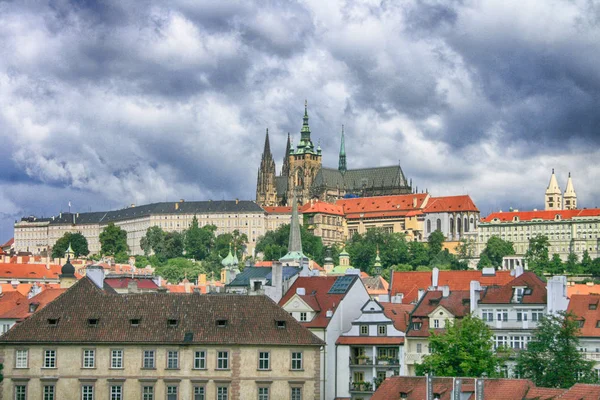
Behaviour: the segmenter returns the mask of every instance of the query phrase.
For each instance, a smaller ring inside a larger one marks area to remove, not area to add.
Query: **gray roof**
[[[336,169],[328,168],[321,168],[317,174],[313,183],[313,187],[317,188],[322,187],[338,188],[351,191],[369,188],[395,188],[410,187],[400,166],[389,166],[387,167],[380,167],[348,170],[344,173]]]
[[[127,208],[113,211],[80,213],[62,213],[58,216],[50,220],[50,224],[81,224],[106,223],[142,217],[159,214],[200,214],[223,213],[264,213],[263,209],[253,201],[239,201],[233,200],[229,201],[224,200],[220,201],[201,201],[179,202],[167,202],[155,203]]]

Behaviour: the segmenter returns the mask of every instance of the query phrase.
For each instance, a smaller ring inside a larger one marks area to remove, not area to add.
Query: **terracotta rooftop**
[[[576,315],[578,320],[584,325],[580,327],[579,336],[586,337],[600,337],[600,326],[598,325],[600,322],[600,294],[588,294],[586,295],[572,295],[570,299],[567,311]]]
[[[400,304],[385,302],[387,303],[380,303],[384,310],[384,315],[392,320],[395,328],[400,331],[405,332],[408,326],[410,312],[414,309],[414,305],[410,304]]]
[[[439,271],[438,286],[449,286],[451,291],[456,290],[470,290],[470,281],[479,281],[483,287],[493,285],[503,285],[514,279],[510,271],[495,271],[494,275],[484,275],[482,271],[476,271]],[[398,294],[404,294],[402,303],[407,303],[416,302],[419,289],[428,289],[432,284],[432,271],[398,271],[392,273],[391,284],[391,296]]]
[[[576,384],[569,389],[563,394],[555,398],[562,400],[596,400],[600,399],[600,385],[582,384]]]
[[[567,286],[567,295],[569,298],[573,295],[578,294],[600,294],[600,285],[596,284],[591,285],[583,284],[576,284]]]
[[[515,217],[518,217],[518,221],[531,221],[535,219],[544,220],[555,220],[557,215],[563,220],[567,220],[575,218],[594,217],[600,216],[600,209],[594,209],[559,210],[522,211],[510,212],[496,212],[491,214],[486,217],[481,219],[481,222],[491,223],[496,219],[500,222],[513,222]]]
[[[326,316],[327,310],[335,311],[350,289],[359,280],[357,276],[352,276],[353,279],[344,293],[332,294],[328,293],[338,278],[346,278],[346,276],[318,276],[302,277],[297,278],[293,284],[280,301],[279,304],[282,308],[296,293],[298,288],[304,288],[306,295],[297,295],[316,312],[316,316],[310,321],[300,323],[307,328],[323,328],[327,327],[331,319]]]
[[[485,304],[507,304],[514,303],[514,287],[525,287],[528,289],[522,297],[521,304],[547,304],[547,293],[546,284],[533,272],[526,271],[520,276],[501,286],[496,285],[488,286],[482,296],[480,303]]]
[[[460,211],[480,212],[469,195],[459,195],[457,196],[431,197],[423,211],[425,213],[453,212]]]
[[[271,345],[320,346],[325,343],[303,327],[292,317],[266,296],[222,295],[183,295],[155,292],[136,294],[112,294],[97,287],[88,277],[80,280],[65,293],[47,306],[6,333],[0,341],[16,343],[39,343],[51,341],[55,343],[135,343]]]
[[[272,207],[263,207],[264,210],[269,214],[290,214],[290,217],[292,212],[292,207],[280,206],[274,206]]]
[[[7,312],[16,307],[22,303],[26,302],[27,300],[26,296],[16,291],[10,292],[4,292],[0,294],[0,314],[3,314]]]
[[[386,196],[370,197],[347,199],[337,200],[336,205],[343,207],[347,219],[352,219],[389,216],[404,216],[411,211],[420,213],[430,195],[423,193],[421,194],[414,194]]]
[[[443,297],[442,291],[427,291],[424,295],[411,314],[411,322],[421,322],[422,325],[420,329],[416,330],[411,327],[407,330],[407,336],[412,337],[429,337],[431,331],[438,333],[443,331],[443,329],[434,329],[430,327],[428,316],[440,306],[442,306],[457,318],[461,318],[470,313],[470,306],[469,299],[470,295],[469,291],[451,291],[447,297]]]
[[[328,202],[317,201],[313,201],[307,203],[300,208],[299,211],[304,214],[305,213],[317,213],[333,215],[340,215],[340,216],[344,215],[344,211],[341,205],[326,203]]]
[[[43,279],[54,280],[58,280],[58,276],[61,272],[61,266],[53,264],[49,265],[49,269],[47,269],[45,264],[6,263],[0,263],[0,279],[15,279],[19,280],[30,279],[45,280]]]
[[[115,289],[124,289],[128,288],[129,283],[135,281],[137,284],[138,289],[151,289],[158,290],[159,288],[154,281],[150,278],[140,278],[120,277],[114,278],[109,275],[105,276],[105,283]]]
[[[0,319],[15,319],[19,321],[23,320],[33,314],[30,309],[30,304],[36,306],[34,312],[38,312],[66,291],[66,289],[46,289],[29,299],[26,299],[13,308],[0,314]]]

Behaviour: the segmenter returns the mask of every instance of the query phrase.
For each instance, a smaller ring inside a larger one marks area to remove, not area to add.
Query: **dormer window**
[[[225,319],[220,319],[216,321],[216,323],[217,327],[222,328],[227,326],[227,322],[229,322]]]
[[[139,326],[140,322],[140,319],[134,318],[136,319],[130,319],[130,324],[135,327]]]
[[[29,305],[29,313],[34,313],[38,307],[39,304],[37,303],[32,303],[30,304]]]
[[[286,327],[286,321],[282,320],[277,320],[276,323],[277,328],[281,329],[285,329]]]
[[[422,327],[422,322],[413,322],[412,325],[413,330],[417,331],[421,329]]]
[[[401,392],[400,394],[400,398],[403,399],[407,399],[408,397],[408,393],[404,392]]]
[[[49,325],[54,326],[56,326],[58,324],[58,320],[59,319],[51,318],[47,320]]]
[[[98,325],[99,320],[96,318],[89,318],[88,321],[88,326],[95,327],[99,326]]]
[[[176,327],[178,324],[178,320],[176,319],[168,319],[167,322],[168,326],[171,327]]]
[[[590,311],[591,310],[596,310],[597,308],[597,303],[590,303],[588,307]]]
[[[600,328],[600,320],[597,320],[596,327],[596,328]]]

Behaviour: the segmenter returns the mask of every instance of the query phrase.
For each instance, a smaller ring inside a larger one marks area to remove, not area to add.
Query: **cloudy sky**
[[[288,131],[298,141],[304,101],[308,99],[312,139],[321,143],[325,166],[336,166],[341,124],[345,124],[348,168],[398,164],[419,190],[427,188],[434,195],[470,193],[484,215],[495,209],[542,207],[551,169],[555,168],[562,187],[570,170],[582,207],[600,206],[600,3],[587,0],[468,0],[344,1],[340,0],[270,1],[193,0],[153,1],[108,0],[100,1],[0,1],[0,242],[11,237],[13,220],[25,215],[50,216],[67,209],[70,200],[74,211],[103,210],[163,200],[254,199],[256,175],[267,127],[279,170]]]

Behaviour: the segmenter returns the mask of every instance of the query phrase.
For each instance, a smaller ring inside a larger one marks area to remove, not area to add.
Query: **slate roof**
[[[321,346],[325,343],[303,327],[292,317],[266,296],[178,294],[167,293],[113,294],[99,288],[86,276],[80,280],[65,293],[47,306],[10,330],[0,339],[0,343],[71,343],[200,344]],[[226,327],[217,327],[217,320],[227,320]],[[89,319],[98,319],[97,326],[89,326]],[[48,323],[49,318],[59,320],[54,327]],[[139,326],[132,326],[130,319],[139,319]],[[277,321],[284,321],[285,329],[277,327]],[[176,326],[169,326],[168,319],[176,320]]]
[[[577,320],[583,321],[583,326],[581,326],[577,336],[584,337],[600,337],[600,327],[597,327],[598,321],[600,321],[600,294],[588,294],[586,295],[572,295],[570,299],[567,311],[571,312],[577,316]]]
[[[106,223],[142,217],[159,214],[199,214],[222,213],[263,213],[264,211],[259,205],[252,201],[222,200],[218,201],[163,202],[137,206],[113,211],[107,211],[83,213],[61,213],[60,215],[49,220],[51,224],[78,224],[82,225],[89,224]]]
[[[311,187],[316,188],[320,187],[341,188],[350,191],[359,191],[363,189],[376,188],[406,188],[410,191],[408,183],[400,166],[387,166],[383,167],[378,167],[359,169],[349,169],[343,173],[337,169],[322,167],[317,174]]]
[[[547,293],[546,284],[534,273],[528,271],[504,285],[500,286],[495,285],[487,287],[479,303],[484,304],[509,304],[513,303],[514,293],[514,287],[520,287],[524,286],[531,290],[531,294],[524,294],[520,304],[547,304]]]

